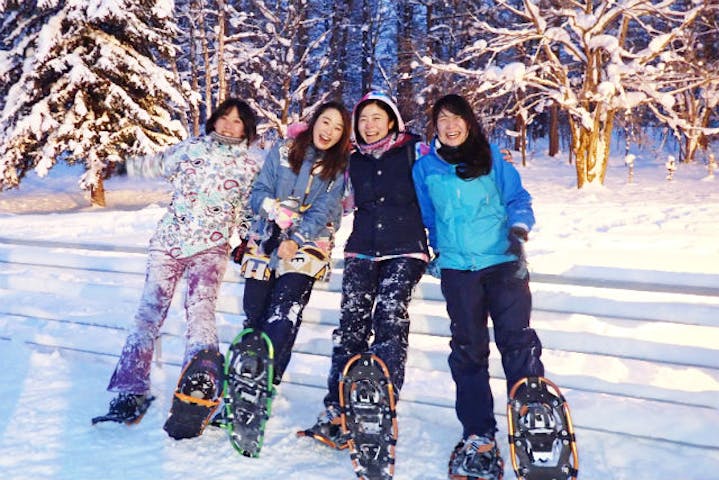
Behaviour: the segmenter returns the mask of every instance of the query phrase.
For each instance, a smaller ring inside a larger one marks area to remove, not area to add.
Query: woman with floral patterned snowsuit
[[[172,200],[150,241],[145,284],[135,319],[108,387],[109,391],[119,393],[111,402],[108,416],[116,421],[130,423],[139,421],[154,398],[150,394],[150,373],[155,344],[171,303],[177,283],[184,276],[187,286],[184,302],[187,325],[184,365],[201,350],[218,351],[218,339],[215,321],[215,308],[218,292],[227,264],[231,237],[236,229],[244,230],[250,216],[249,199],[252,182],[261,168],[261,159],[249,148],[256,137],[256,116],[245,102],[230,98],[219,106],[206,124],[204,136],[184,141],[155,157],[145,157],[128,160],[127,167],[129,175],[163,176],[173,184]],[[238,231],[242,238],[246,231]]]

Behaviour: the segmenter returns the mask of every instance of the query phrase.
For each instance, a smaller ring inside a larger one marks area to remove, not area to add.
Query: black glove
[[[528,231],[521,227],[515,226],[510,229],[509,237],[508,235],[510,244],[506,252],[512,254],[520,258],[523,256],[523,245],[528,239]]]
[[[248,240],[246,238],[241,240],[241,243],[236,246],[232,251],[230,255],[235,264],[241,264],[244,255],[248,244]]]
[[[261,250],[265,255],[270,256],[274,250],[278,249],[280,242],[280,236],[282,232],[280,228],[274,221],[270,221],[268,226],[270,233],[268,237],[261,243]]]

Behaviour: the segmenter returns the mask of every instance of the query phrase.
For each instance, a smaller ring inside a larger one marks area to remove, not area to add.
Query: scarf
[[[369,144],[362,143],[358,142],[358,148],[360,152],[367,155],[371,155],[376,158],[381,157],[386,152],[392,148],[403,139],[404,135],[395,133],[388,135],[379,141]]]
[[[244,137],[240,138],[227,136],[219,134],[215,131],[210,133],[210,137],[219,142],[223,144],[234,145],[240,144],[248,140]]]

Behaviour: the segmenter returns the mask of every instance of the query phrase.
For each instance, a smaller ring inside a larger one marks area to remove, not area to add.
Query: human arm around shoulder
[[[534,225],[535,221],[532,205],[532,198],[528,191],[523,187],[520,175],[516,168],[511,164],[504,161],[498,148],[492,144],[492,168],[495,169],[497,186],[507,211],[508,224],[510,228],[515,227],[523,228],[528,233]]]
[[[427,165],[429,161],[429,157],[422,155],[415,163],[412,169],[412,176],[424,226],[428,231],[428,236],[430,247],[436,252],[438,251],[437,238],[435,224],[435,212],[428,189],[427,180]]]
[[[263,203],[266,207],[269,203],[277,201],[276,194],[277,182],[279,177],[280,159],[279,149],[283,142],[277,142],[270,150],[265,158],[263,165],[253,184],[252,190],[250,196],[250,207],[255,214],[259,214],[264,217],[268,217],[269,208],[263,208]]]

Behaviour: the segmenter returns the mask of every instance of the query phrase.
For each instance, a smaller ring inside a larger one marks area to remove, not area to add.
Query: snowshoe
[[[578,456],[575,436],[568,404],[556,385],[544,377],[527,377],[516,383],[510,391],[507,409],[508,429],[510,454],[514,470],[519,480],[575,480],[578,475]]]
[[[178,439],[192,438],[201,435],[209,420],[213,415],[219,404],[220,389],[222,384],[222,369],[223,357],[219,352],[211,350],[203,350],[194,356],[186,366],[179,378],[177,387],[174,394],[170,413],[163,427],[170,437]]]
[[[248,457],[258,457],[263,444],[265,425],[271,413],[271,404],[275,391],[273,383],[273,360],[274,352],[270,338],[263,332],[248,327],[235,338],[229,348],[224,368],[225,375],[224,394],[224,408],[222,426],[228,433],[232,446],[241,454]]]
[[[319,414],[316,423],[308,429],[298,431],[296,436],[312,438],[325,445],[338,450],[343,450],[348,448],[347,437],[342,431],[341,416],[340,408],[331,404]]]
[[[92,425],[103,422],[110,421],[129,425],[139,423],[145,414],[151,404],[156,398],[150,395],[136,395],[128,393],[120,393],[117,397],[111,400],[108,413],[105,415],[92,418]]]
[[[503,480],[504,464],[495,440],[491,435],[471,435],[466,439],[460,441],[451,454],[448,469],[448,479],[453,480]]]
[[[381,359],[373,354],[365,353],[351,358],[345,366],[339,387],[342,412],[341,422],[344,433],[348,435],[347,443],[355,472],[358,478],[365,480],[389,480],[393,478],[395,461],[395,449],[398,433],[395,405],[394,390],[387,367]]]

